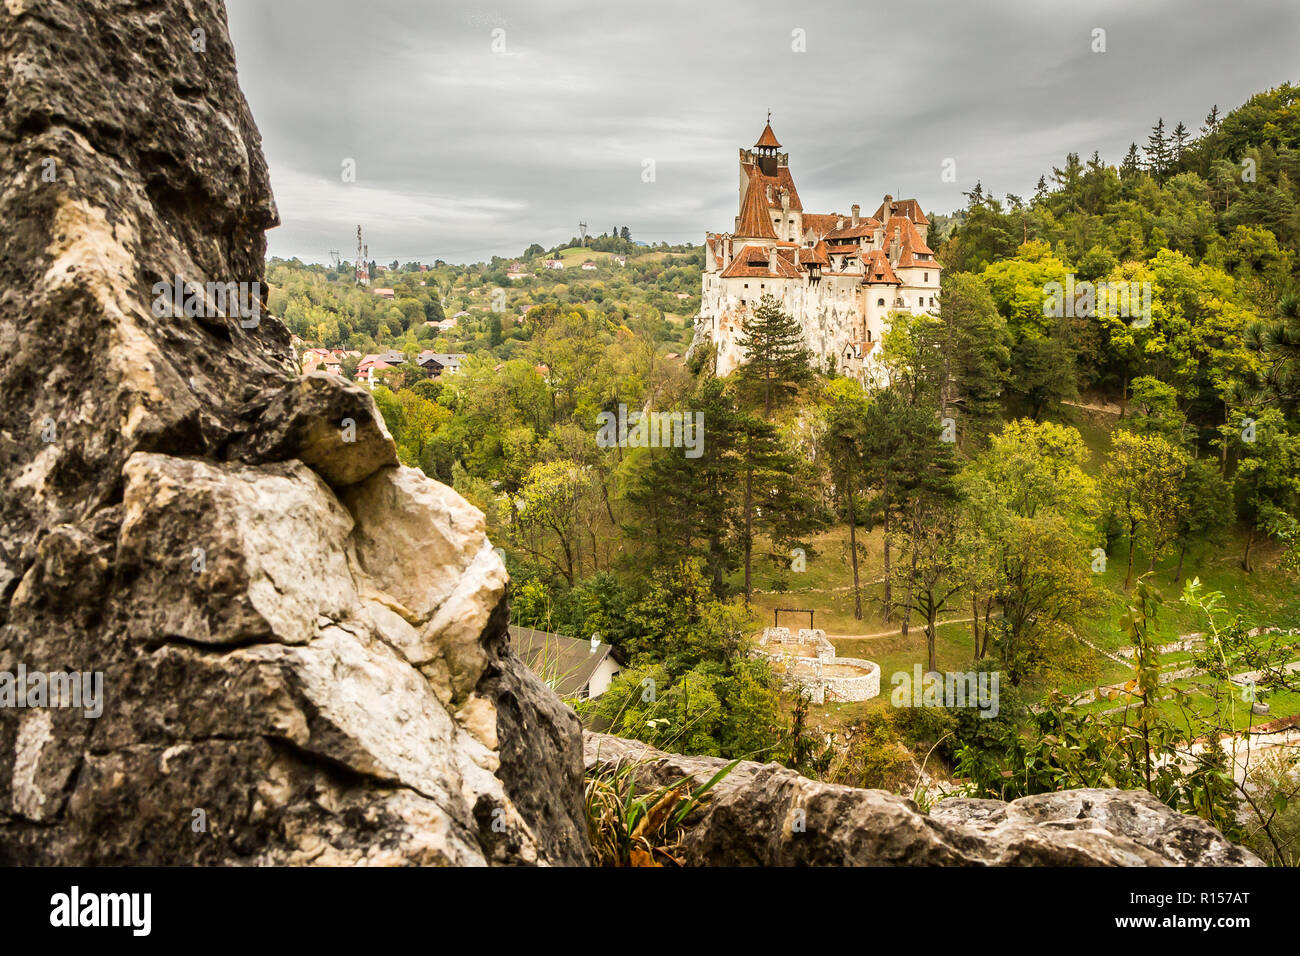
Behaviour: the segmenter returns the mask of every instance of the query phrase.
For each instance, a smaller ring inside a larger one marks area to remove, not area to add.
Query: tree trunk
[[[854,603],[854,615],[856,620],[861,620],[863,616],[859,580],[859,571],[856,547],[856,519],[853,494],[850,488],[847,493],[848,513],[850,529],[851,564],[852,568]]]
[[[883,518],[882,524],[884,540],[883,546],[884,580],[883,619],[886,623],[891,620],[893,610],[892,605],[890,519],[888,477],[887,472],[882,484]]]
[[[917,559],[917,549],[913,546],[911,557],[911,567],[906,590],[906,596],[903,608],[903,618],[901,624],[901,634],[905,636],[909,633],[909,624],[913,601],[915,574]]]
[[[1177,566],[1173,579],[1173,583],[1179,583],[1182,579],[1184,559],[1186,548],[1186,543],[1185,541],[1180,544]]]
[[[1242,562],[1243,569],[1249,572],[1253,571],[1250,561],[1250,553],[1255,533],[1255,527],[1252,523],[1249,530]]]
[[[1126,575],[1124,586],[1124,590],[1129,590],[1131,586],[1133,562],[1135,543],[1135,529],[1130,528]]]
[[[936,642],[937,609],[930,600],[928,608],[926,628],[927,639],[928,672],[937,672]]]
[[[744,559],[744,582],[745,604],[746,609],[750,607],[751,589],[752,528],[752,466],[745,471],[744,510],[745,522]]]
[[[972,589],[972,625],[974,660],[978,661],[980,657],[980,637],[978,607],[978,594]]]
[[[989,643],[991,607],[992,608],[993,601],[991,598],[986,602],[984,611],[983,644],[980,651],[980,659],[987,655]]]
[[[1228,440],[1226,435],[1224,435],[1221,442],[1220,461],[1221,472],[1220,477],[1226,479],[1227,475],[1228,451]],[[1224,403],[1223,423],[1226,427],[1229,421],[1229,411],[1226,399]]]

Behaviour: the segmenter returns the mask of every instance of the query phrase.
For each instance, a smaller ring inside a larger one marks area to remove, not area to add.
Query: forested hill
[[[1173,388],[1192,421],[1205,429],[1222,423],[1225,412],[1259,397],[1263,375],[1270,370],[1288,408],[1295,408],[1295,362],[1266,370],[1255,347],[1264,342],[1294,348],[1300,249],[1300,88],[1289,84],[1258,95],[1224,116],[1213,106],[1197,133],[1158,119],[1143,146],[1133,143],[1120,163],[1110,166],[1095,153],[1085,161],[1073,153],[1039,181],[1032,197],[988,195],[976,182],[966,208],[941,225],[939,256],[950,284],[960,272],[976,274],[991,293],[1012,337],[1011,387],[1036,402],[1068,396],[1073,387],[1101,390],[1122,400],[1132,379],[1150,374]],[[1071,275],[1076,281],[1152,283],[1154,316],[1148,328],[1136,331],[1123,322],[1077,318],[1054,324],[1042,314],[1043,287]],[[1075,372],[1073,379],[1053,373],[1065,363]]]

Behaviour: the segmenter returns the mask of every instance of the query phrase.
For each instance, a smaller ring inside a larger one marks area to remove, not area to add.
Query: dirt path
[[[835,634],[827,633],[826,637],[830,640],[842,639],[849,640],[874,639],[902,635],[901,629],[871,634]],[[963,618],[961,619],[947,619],[938,621],[936,625],[959,624],[970,623],[976,618]],[[925,626],[923,621],[909,626],[909,635],[914,631],[923,635]]]
[[[1078,402],[1062,400],[1061,404],[1077,408],[1120,416],[1122,412],[1121,407],[1117,404],[1110,403],[1098,404],[1083,402]]]

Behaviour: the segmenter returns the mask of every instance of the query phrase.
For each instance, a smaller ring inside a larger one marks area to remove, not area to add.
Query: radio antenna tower
[[[355,263],[355,281],[359,284],[364,284],[363,275],[363,257],[362,230],[360,224],[357,227],[357,253]]]

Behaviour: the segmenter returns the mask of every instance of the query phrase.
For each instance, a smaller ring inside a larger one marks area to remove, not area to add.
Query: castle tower
[[[768,120],[760,137],[753,148],[757,164],[765,176],[773,177],[777,175],[778,156],[777,151],[781,145],[775,136],[770,124],[770,113],[769,111]]]

